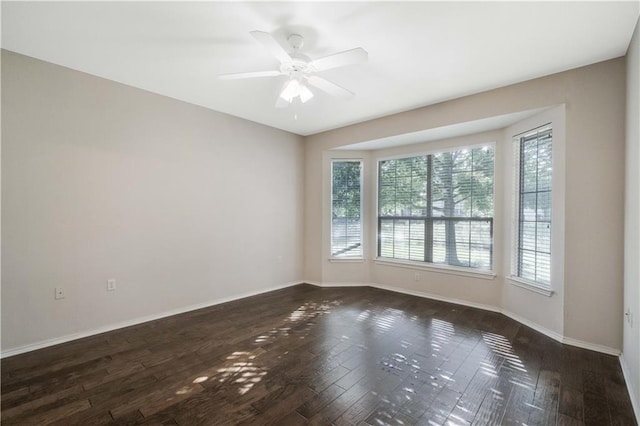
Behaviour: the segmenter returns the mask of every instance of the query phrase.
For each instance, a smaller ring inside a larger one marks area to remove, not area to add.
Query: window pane
[[[521,277],[535,282],[546,288],[550,288],[551,221],[552,213],[551,199],[552,195],[552,137],[550,129],[545,128],[521,138],[517,141],[519,154],[518,163],[520,169],[517,174],[519,181],[519,190],[517,194],[519,202],[517,214],[518,223],[517,240],[517,258],[514,273]]]
[[[491,269],[492,255],[492,223],[489,221],[475,221],[470,223],[470,266],[475,268],[484,269]]]
[[[332,208],[331,255],[337,257],[362,257],[361,196],[361,161],[339,161],[332,161]]]
[[[425,243],[424,239],[425,235],[425,225],[424,221],[420,221],[412,220],[410,223],[410,260],[424,261],[424,257]]]
[[[472,171],[472,150],[464,149],[459,151],[455,151],[453,154],[454,159],[453,166],[454,171]]]
[[[380,251],[379,255],[382,257],[388,257],[393,258],[393,220],[382,219],[380,227]]]
[[[472,149],[468,148],[431,155],[381,161],[379,165],[379,217],[381,221],[385,218],[394,219],[393,240],[393,251],[390,244],[381,223],[379,256],[392,256],[396,258],[447,264],[457,266],[491,269],[494,176],[494,149],[491,145]],[[399,225],[401,220],[407,221],[408,231]]]
[[[537,225],[537,234],[536,245],[535,250],[539,252],[550,253],[550,223],[539,222]]]
[[[490,269],[491,263],[491,251],[490,247],[485,246],[481,246],[471,245],[471,252],[470,257],[472,260],[470,266],[475,268],[482,269]]]
[[[522,175],[522,180],[523,192],[535,192],[537,188],[537,140],[532,140],[523,142],[521,163],[523,168],[521,171]]]
[[[471,223],[470,241],[474,244],[481,244],[489,246],[492,244],[491,231],[491,222],[487,221],[475,221]]]
[[[494,187],[493,182],[493,169],[488,170],[478,171],[473,172],[472,185],[473,196],[471,199],[471,217],[492,217],[494,209],[493,198]]]
[[[394,258],[403,259],[409,259],[409,220],[395,220],[394,223]]]
[[[538,179],[537,186],[539,191],[547,190],[551,190],[552,160],[552,149],[551,138],[549,138],[539,142],[538,147],[537,165]]]
[[[537,207],[536,208],[537,197],[535,191],[534,193],[525,193],[521,195],[521,220],[525,221],[534,222],[536,221],[536,215]]]
[[[433,244],[433,258],[432,262],[435,263],[444,264],[445,262],[446,251],[445,244],[444,242],[434,241]]]
[[[548,254],[538,252],[536,255],[536,281],[541,283],[548,284],[550,283],[550,255]]]
[[[535,281],[536,277],[536,257],[535,252],[531,251],[522,250],[520,253],[520,277],[533,281]]]
[[[521,229],[520,248],[528,250],[536,250],[536,222],[523,222],[521,225]]]
[[[537,212],[536,216],[538,221],[547,221],[547,222],[551,220],[551,191],[545,192],[537,192]]]

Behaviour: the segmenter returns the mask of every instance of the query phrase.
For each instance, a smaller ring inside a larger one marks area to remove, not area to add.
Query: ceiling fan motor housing
[[[303,47],[304,43],[304,39],[301,35],[297,34],[292,34],[286,39],[294,50],[298,50]]]
[[[291,34],[287,39],[293,51],[290,53],[291,61],[286,62],[281,64],[280,71],[285,74],[289,75],[290,77],[294,78],[296,74],[300,74],[310,70],[308,65],[311,61],[309,57],[299,52],[299,50],[304,46],[304,38],[298,34]]]
[[[280,71],[285,74],[289,74],[293,72],[304,72],[308,70],[310,61],[309,57],[303,54],[295,52],[290,55],[292,60],[289,62],[282,63],[280,67]]]

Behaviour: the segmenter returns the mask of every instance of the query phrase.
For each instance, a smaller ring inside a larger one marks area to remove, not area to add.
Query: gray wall
[[[637,24],[627,55],[627,70],[626,153],[625,253],[624,280],[624,304],[625,310],[629,309],[632,315],[632,324],[624,321],[624,342],[622,358],[626,377],[637,415],[640,419],[640,118],[640,24]]]
[[[250,293],[259,292],[302,280],[304,144],[302,137],[20,55],[2,51],[2,352],[69,338]],[[117,279],[117,291],[106,292],[106,279]],[[59,285],[66,293],[64,300],[54,300],[54,290]]]

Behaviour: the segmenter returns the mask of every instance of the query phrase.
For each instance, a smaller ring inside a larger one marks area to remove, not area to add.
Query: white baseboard
[[[503,309],[502,313],[507,316],[561,343],[614,356],[620,356],[620,350],[606,346],[591,343],[567,337],[555,331],[551,330],[512,312]]]
[[[93,329],[79,332],[37,342],[1,351],[0,358],[4,358],[59,344],[127,327],[163,318],[196,310],[220,304],[285,288],[300,284],[306,283],[306,281],[297,281],[262,289],[257,291],[247,292],[192,305],[142,317],[137,318]]]
[[[372,283],[333,282],[323,283],[307,280],[305,283],[324,288],[333,287],[371,287],[394,292],[442,301],[470,307],[477,308],[494,312],[500,312],[500,309],[493,306],[457,299],[445,297],[429,293],[406,289]]]
[[[621,367],[625,381],[627,389],[628,390],[632,405],[636,418],[637,423],[640,424],[640,403],[639,396],[636,392],[632,385],[631,376],[623,353],[619,358]]]
[[[577,347],[594,351],[610,355],[617,356],[621,355],[621,350],[602,345],[600,345],[567,337],[563,337],[562,343]]]
[[[606,354],[616,356],[620,356],[620,350],[567,337],[514,313],[504,309],[490,305],[482,304],[474,302],[437,295],[430,293],[371,283],[320,283],[312,281],[306,281],[306,283],[321,287],[362,287],[367,286],[395,292],[405,294],[471,307],[500,313],[557,341],[561,343]]]
[[[343,287],[362,287],[371,286],[371,284],[367,283],[340,282],[327,282],[323,283],[312,281],[307,280],[305,283],[324,288]]]
[[[369,284],[369,286],[389,291],[420,297],[426,298],[459,305],[471,307],[494,312],[501,312],[499,308],[494,306],[458,299],[447,297],[419,291],[376,284]]]
[[[564,343],[564,336],[561,334],[540,325],[534,322],[512,312],[503,309],[502,312],[504,315],[541,333],[561,343]]]

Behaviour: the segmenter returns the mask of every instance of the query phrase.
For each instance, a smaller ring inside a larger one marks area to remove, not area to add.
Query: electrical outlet
[[[283,262],[283,257],[280,255],[276,257],[276,262],[280,264]]]
[[[55,289],[54,298],[57,300],[66,298],[65,297],[64,291],[62,287],[56,287]]]
[[[420,282],[421,275],[420,277],[420,273],[416,272],[414,275],[414,281],[418,282],[419,280]]]
[[[114,279],[108,279],[107,282],[107,291],[115,291],[116,289],[116,280]]]

